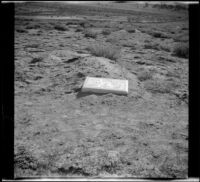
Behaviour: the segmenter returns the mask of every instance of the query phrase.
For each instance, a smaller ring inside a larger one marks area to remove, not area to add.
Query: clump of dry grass
[[[16,31],[19,33],[27,33],[29,32],[22,27],[18,27],[17,29],[16,27]]]
[[[136,43],[132,40],[125,40],[127,41],[122,41],[121,40],[120,45],[124,47],[128,47],[132,49],[133,50],[135,50],[137,45],[137,43]]]
[[[174,5],[162,3],[161,4],[157,4],[153,5],[153,8],[165,9],[178,10],[178,11],[181,10],[187,10],[188,9],[187,5],[181,4],[172,4]]]
[[[112,32],[108,29],[103,29],[102,32],[103,35],[110,35],[111,33]]]
[[[75,31],[76,32],[82,32],[84,29],[81,27],[77,27]]]
[[[112,44],[112,45],[116,45],[119,44],[119,39],[115,37],[108,37],[106,40],[106,42],[108,42]]]
[[[68,29],[63,25],[55,25],[54,28],[59,31],[66,31]]]
[[[187,58],[189,57],[189,47],[187,43],[181,43],[177,44],[174,48],[173,55],[178,56],[176,57]]]
[[[119,58],[120,54],[120,49],[117,47],[112,46],[95,44],[96,45],[92,45],[87,48],[92,55],[99,57],[103,57],[113,60],[117,60]]]
[[[30,63],[33,64],[40,62],[43,60],[43,57],[34,57],[31,61]]]
[[[150,35],[156,38],[169,38],[169,36],[165,33],[157,31],[152,31],[154,32],[149,32]]]
[[[27,26],[26,25],[26,29],[36,29],[41,28],[41,25],[35,24],[31,24]]]
[[[145,44],[144,47],[146,49],[150,49],[159,50],[159,44],[155,43],[147,43],[149,44]]]
[[[130,16],[128,16],[127,19],[128,23],[131,23],[135,20],[134,17]]]
[[[163,51],[170,52],[171,50],[171,48],[169,46],[165,45],[161,45],[159,46],[160,50],[165,50]]]
[[[98,37],[97,36],[97,32],[95,32],[89,29],[86,29],[84,32],[85,37],[94,38]]]
[[[101,150],[90,151],[90,149],[81,148],[77,148],[74,153],[70,155],[70,158],[65,155],[62,155],[59,160],[56,161],[55,164],[59,172],[61,172],[71,174],[77,174],[85,176],[98,176],[102,171],[113,174],[113,173],[117,173],[117,172],[120,168],[121,164],[126,162],[126,158],[124,160],[118,152],[110,152],[105,150],[99,149]]]
[[[173,36],[174,41],[179,43],[182,42],[187,43],[189,41],[189,37],[188,32],[185,32],[181,33],[181,34],[177,36],[178,35]]]
[[[79,25],[84,28],[88,28],[94,26],[88,21],[86,20],[81,22],[80,21]]]
[[[137,76],[140,81],[144,81],[147,80],[152,79],[153,73],[149,71],[144,70],[144,71],[138,73]]]
[[[177,82],[175,81],[168,81],[164,80],[166,81],[154,80],[147,80],[144,85],[144,86],[146,90],[151,92],[152,93],[172,93],[174,89],[178,87],[179,86]]]
[[[135,33],[136,32],[135,28],[129,27],[127,27],[126,30],[128,33]]]
[[[150,41],[146,41],[144,42],[148,44],[144,44],[144,48],[147,49],[162,50],[168,52],[172,51],[171,50],[169,46],[156,43],[150,43]]]

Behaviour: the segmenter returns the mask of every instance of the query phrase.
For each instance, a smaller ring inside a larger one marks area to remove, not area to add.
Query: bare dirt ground
[[[57,5],[34,3],[21,3],[16,5],[15,34],[15,177],[46,176],[70,176],[127,177],[182,178],[187,177],[188,161],[188,56],[178,56],[174,50],[176,45],[188,45],[188,11],[181,11],[157,10],[151,11],[146,8],[135,10],[117,8],[107,9],[101,6]],[[129,79],[129,96],[123,96],[112,94],[99,95],[95,94],[81,94],[81,87],[86,76],[125,79]],[[116,60],[94,56],[87,47],[93,44],[117,47],[120,51]],[[44,18],[34,18],[34,16],[41,16]],[[86,30],[92,32],[90,36]]]

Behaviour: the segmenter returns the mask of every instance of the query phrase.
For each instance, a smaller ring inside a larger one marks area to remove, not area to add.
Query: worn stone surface
[[[84,83],[82,88],[82,92],[86,92],[103,93],[111,93],[124,94],[128,94],[128,80],[113,79],[103,78],[87,77]]]

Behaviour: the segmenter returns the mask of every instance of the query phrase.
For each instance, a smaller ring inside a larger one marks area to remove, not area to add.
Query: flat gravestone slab
[[[90,77],[86,77],[86,79],[84,83],[82,88],[82,92],[86,92],[103,93],[111,93],[124,94],[128,94],[128,80],[113,79],[103,78]]]

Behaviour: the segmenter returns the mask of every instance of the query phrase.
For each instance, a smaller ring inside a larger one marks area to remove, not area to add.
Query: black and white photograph
[[[14,173],[15,178],[45,177],[112,178],[178,178],[184,179],[188,177],[188,136],[189,124],[188,120],[189,72],[189,6],[186,2],[166,1],[73,1],[30,2],[22,1],[14,3],[15,11],[14,22]]]

